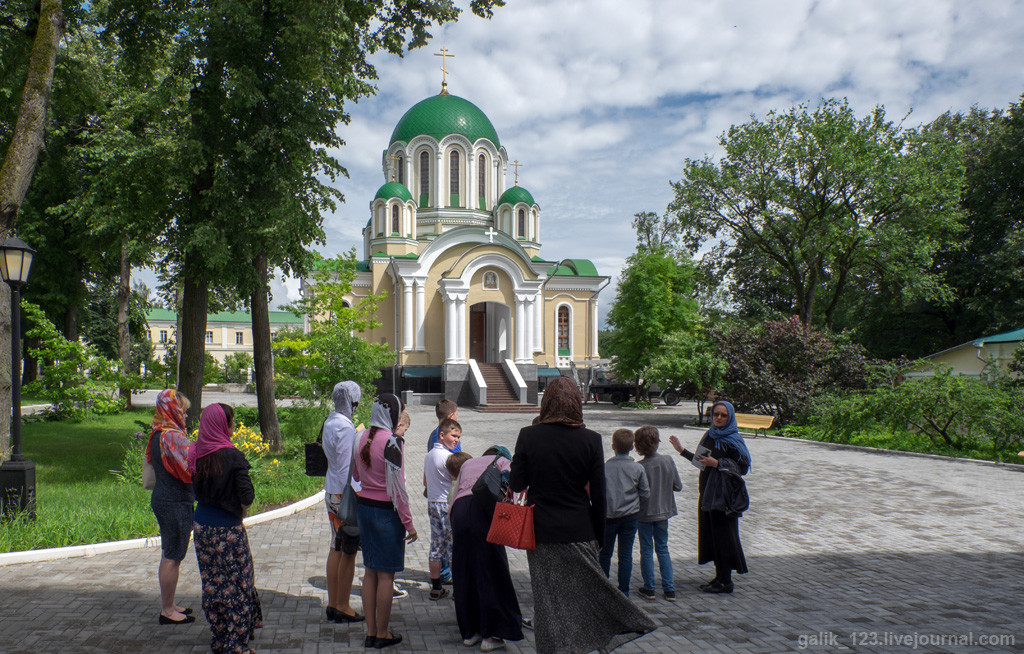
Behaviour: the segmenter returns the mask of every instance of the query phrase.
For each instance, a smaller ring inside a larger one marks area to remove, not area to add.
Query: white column
[[[456,316],[456,306],[454,296],[448,294],[443,295],[445,307],[445,359],[446,363],[457,363],[456,342],[457,323]]]
[[[533,296],[527,296],[525,303],[525,323],[527,330],[524,338],[525,342],[524,356],[524,360],[532,360],[532,356],[534,349],[535,304]]]
[[[415,323],[416,327],[415,348],[418,351],[425,351],[425,279],[415,279]]]
[[[460,294],[456,299],[456,308],[457,338],[456,348],[458,363],[467,363],[467,358],[466,348],[467,334],[466,303],[467,295]]]
[[[514,359],[516,363],[522,363],[525,359],[526,342],[525,335],[525,298],[517,293],[515,299],[516,305],[515,336],[515,352]]]
[[[598,299],[594,297],[591,301],[592,312],[591,310],[591,337],[592,341],[591,350],[591,354],[592,358],[599,358],[598,346],[599,324]]]
[[[538,290],[534,300],[534,331],[533,329],[534,340],[533,344],[535,352],[543,352],[543,327],[544,305],[542,291]]]
[[[227,348],[233,341],[228,341],[228,327],[222,327],[222,333],[221,344],[222,348]]]
[[[403,301],[402,308],[403,328],[402,332],[403,338],[403,350],[413,350],[413,330],[414,326],[413,321],[414,316],[413,309],[413,287],[410,280],[403,280]]]

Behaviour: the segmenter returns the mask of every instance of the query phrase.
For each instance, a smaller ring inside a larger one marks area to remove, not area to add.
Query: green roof
[[[568,259],[546,271],[549,275],[556,276],[598,277],[599,273],[594,265],[591,261],[584,259]]]
[[[371,270],[371,263],[368,259],[367,261],[361,261],[357,262],[356,269],[359,272],[366,272]]]
[[[993,343],[1018,342],[1024,340],[1024,328],[1000,334],[979,338],[972,342],[972,344],[979,347],[987,343]]]
[[[207,323],[222,322],[251,322],[251,313],[243,311],[225,311],[207,315]],[[283,323],[296,324],[303,324],[303,317],[288,311],[269,311],[269,322],[275,324]],[[147,314],[147,320],[176,321],[177,317],[176,312],[162,308],[151,308]]]
[[[392,134],[389,143],[399,141],[407,143],[418,135],[428,135],[439,141],[450,134],[460,134],[466,136],[473,143],[482,138],[490,140],[496,148],[500,148],[500,143],[493,125],[484,113],[472,103],[460,97],[448,94],[441,94],[421,101],[408,110],[399,121]]]
[[[399,198],[404,201],[408,201],[412,200],[412,195],[404,184],[396,182],[389,182],[380,187],[375,196],[375,199],[382,198],[384,199]]]
[[[531,194],[525,188],[518,186],[513,186],[505,191],[499,199],[496,206],[507,204],[516,204],[522,202],[532,206],[536,204]]]

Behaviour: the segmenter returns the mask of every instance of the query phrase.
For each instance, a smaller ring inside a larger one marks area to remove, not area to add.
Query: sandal
[[[444,588],[439,589],[432,589],[430,592],[429,599],[435,601],[441,600],[449,595],[449,591]]]

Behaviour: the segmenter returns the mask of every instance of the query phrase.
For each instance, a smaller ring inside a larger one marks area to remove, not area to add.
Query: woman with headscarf
[[[200,417],[198,438],[189,451],[188,464],[192,474],[198,503],[195,515],[194,540],[202,584],[202,606],[210,627],[212,651],[218,654],[252,652],[248,642],[255,637],[255,629],[262,626],[262,612],[254,581],[254,567],[246,531],[242,519],[256,496],[249,473],[251,465],[231,441],[234,428],[234,410],[227,404],[212,404],[204,409]]]
[[[341,623],[359,622],[364,619],[350,606],[350,597],[354,574],[356,555],[361,545],[357,525],[346,525],[342,518],[342,497],[351,481],[351,470],[356,441],[356,433],[352,417],[361,397],[361,389],[355,381],[343,381],[336,384],[331,395],[336,409],[330,413],[323,426],[322,446],[329,465],[324,483],[325,499],[332,536],[326,567],[328,601],[326,616],[328,620]]]
[[[544,393],[538,423],[520,430],[511,465],[510,487],[516,492],[527,490],[527,504],[533,504],[536,549],[527,552],[535,610],[536,649],[540,654],[585,653],[596,649],[608,651],[655,629],[653,621],[606,577],[600,564],[598,539],[603,537],[605,529],[605,491],[604,458],[601,435],[585,428],[582,413],[582,400],[578,387],[567,377],[558,377],[548,384]]]
[[[748,572],[738,532],[738,515],[717,510],[707,511],[700,509],[712,469],[729,470],[731,474],[746,475],[751,463],[750,454],[738,429],[733,406],[727,401],[717,401],[712,408],[712,426],[703,436],[698,446],[711,450],[696,458],[704,467],[699,474],[698,525],[698,564],[714,562],[716,577],[699,587],[702,591],[710,593],[733,593],[734,586],[731,575],[734,570],[739,574]],[[692,461],[696,455],[683,448],[675,435],[671,435],[669,439],[672,446],[683,456]]]
[[[147,462],[153,466],[156,481],[151,498],[151,506],[159,525],[162,553],[158,573],[162,605],[158,624],[187,624],[195,621],[191,608],[178,607],[175,602],[176,589],[181,561],[185,558],[193,525],[193,508],[194,496],[192,482],[187,466],[189,443],[186,433],[186,412],[191,404],[185,396],[172,389],[166,389],[159,393],[145,454]]]
[[[412,519],[406,488],[404,460],[404,439],[394,433],[401,414],[401,403],[394,394],[381,394],[372,406],[370,428],[361,434],[354,463],[353,479],[361,484],[358,500],[358,521],[365,573],[362,585],[362,602],[367,626],[366,647],[383,648],[401,643],[402,636],[389,631],[394,588],[394,574],[404,569],[405,543],[416,541],[417,535]]]
[[[486,450],[483,456],[468,460],[463,464],[455,483],[450,511],[453,538],[452,571],[454,600],[457,619],[464,645],[469,647],[483,641],[482,650],[488,652],[503,647],[505,640],[522,640],[522,615],[510,574],[505,547],[486,542],[493,514],[487,512],[473,494],[473,486],[486,469],[493,463],[500,472],[510,471],[510,454],[506,448],[495,445]]]

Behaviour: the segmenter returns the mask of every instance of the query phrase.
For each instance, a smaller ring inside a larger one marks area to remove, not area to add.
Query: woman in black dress
[[[703,436],[699,445],[709,449],[710,453],[697,459],[706,467],[699,474],[698,524],[698,564],[714,562],[716,574],[712,580],[700,586],[701,591],[712,593],[733,593],[734,586],[731,576],[733,570],[742,575],[748,571],[739,537],[737,514],[730,515],[723,511],[700,511],[701,503],[711,470],[719,467],[723,459],[730,459],[739,473],[745,475],[749,469],[751,457],[737,426],[734,407],[728,402],[719,400],[712,407],[712,427]],[[672,446],[683,456],[692,461],[695,455],[682,447],[677,437],[672,434],[669,439]]]

